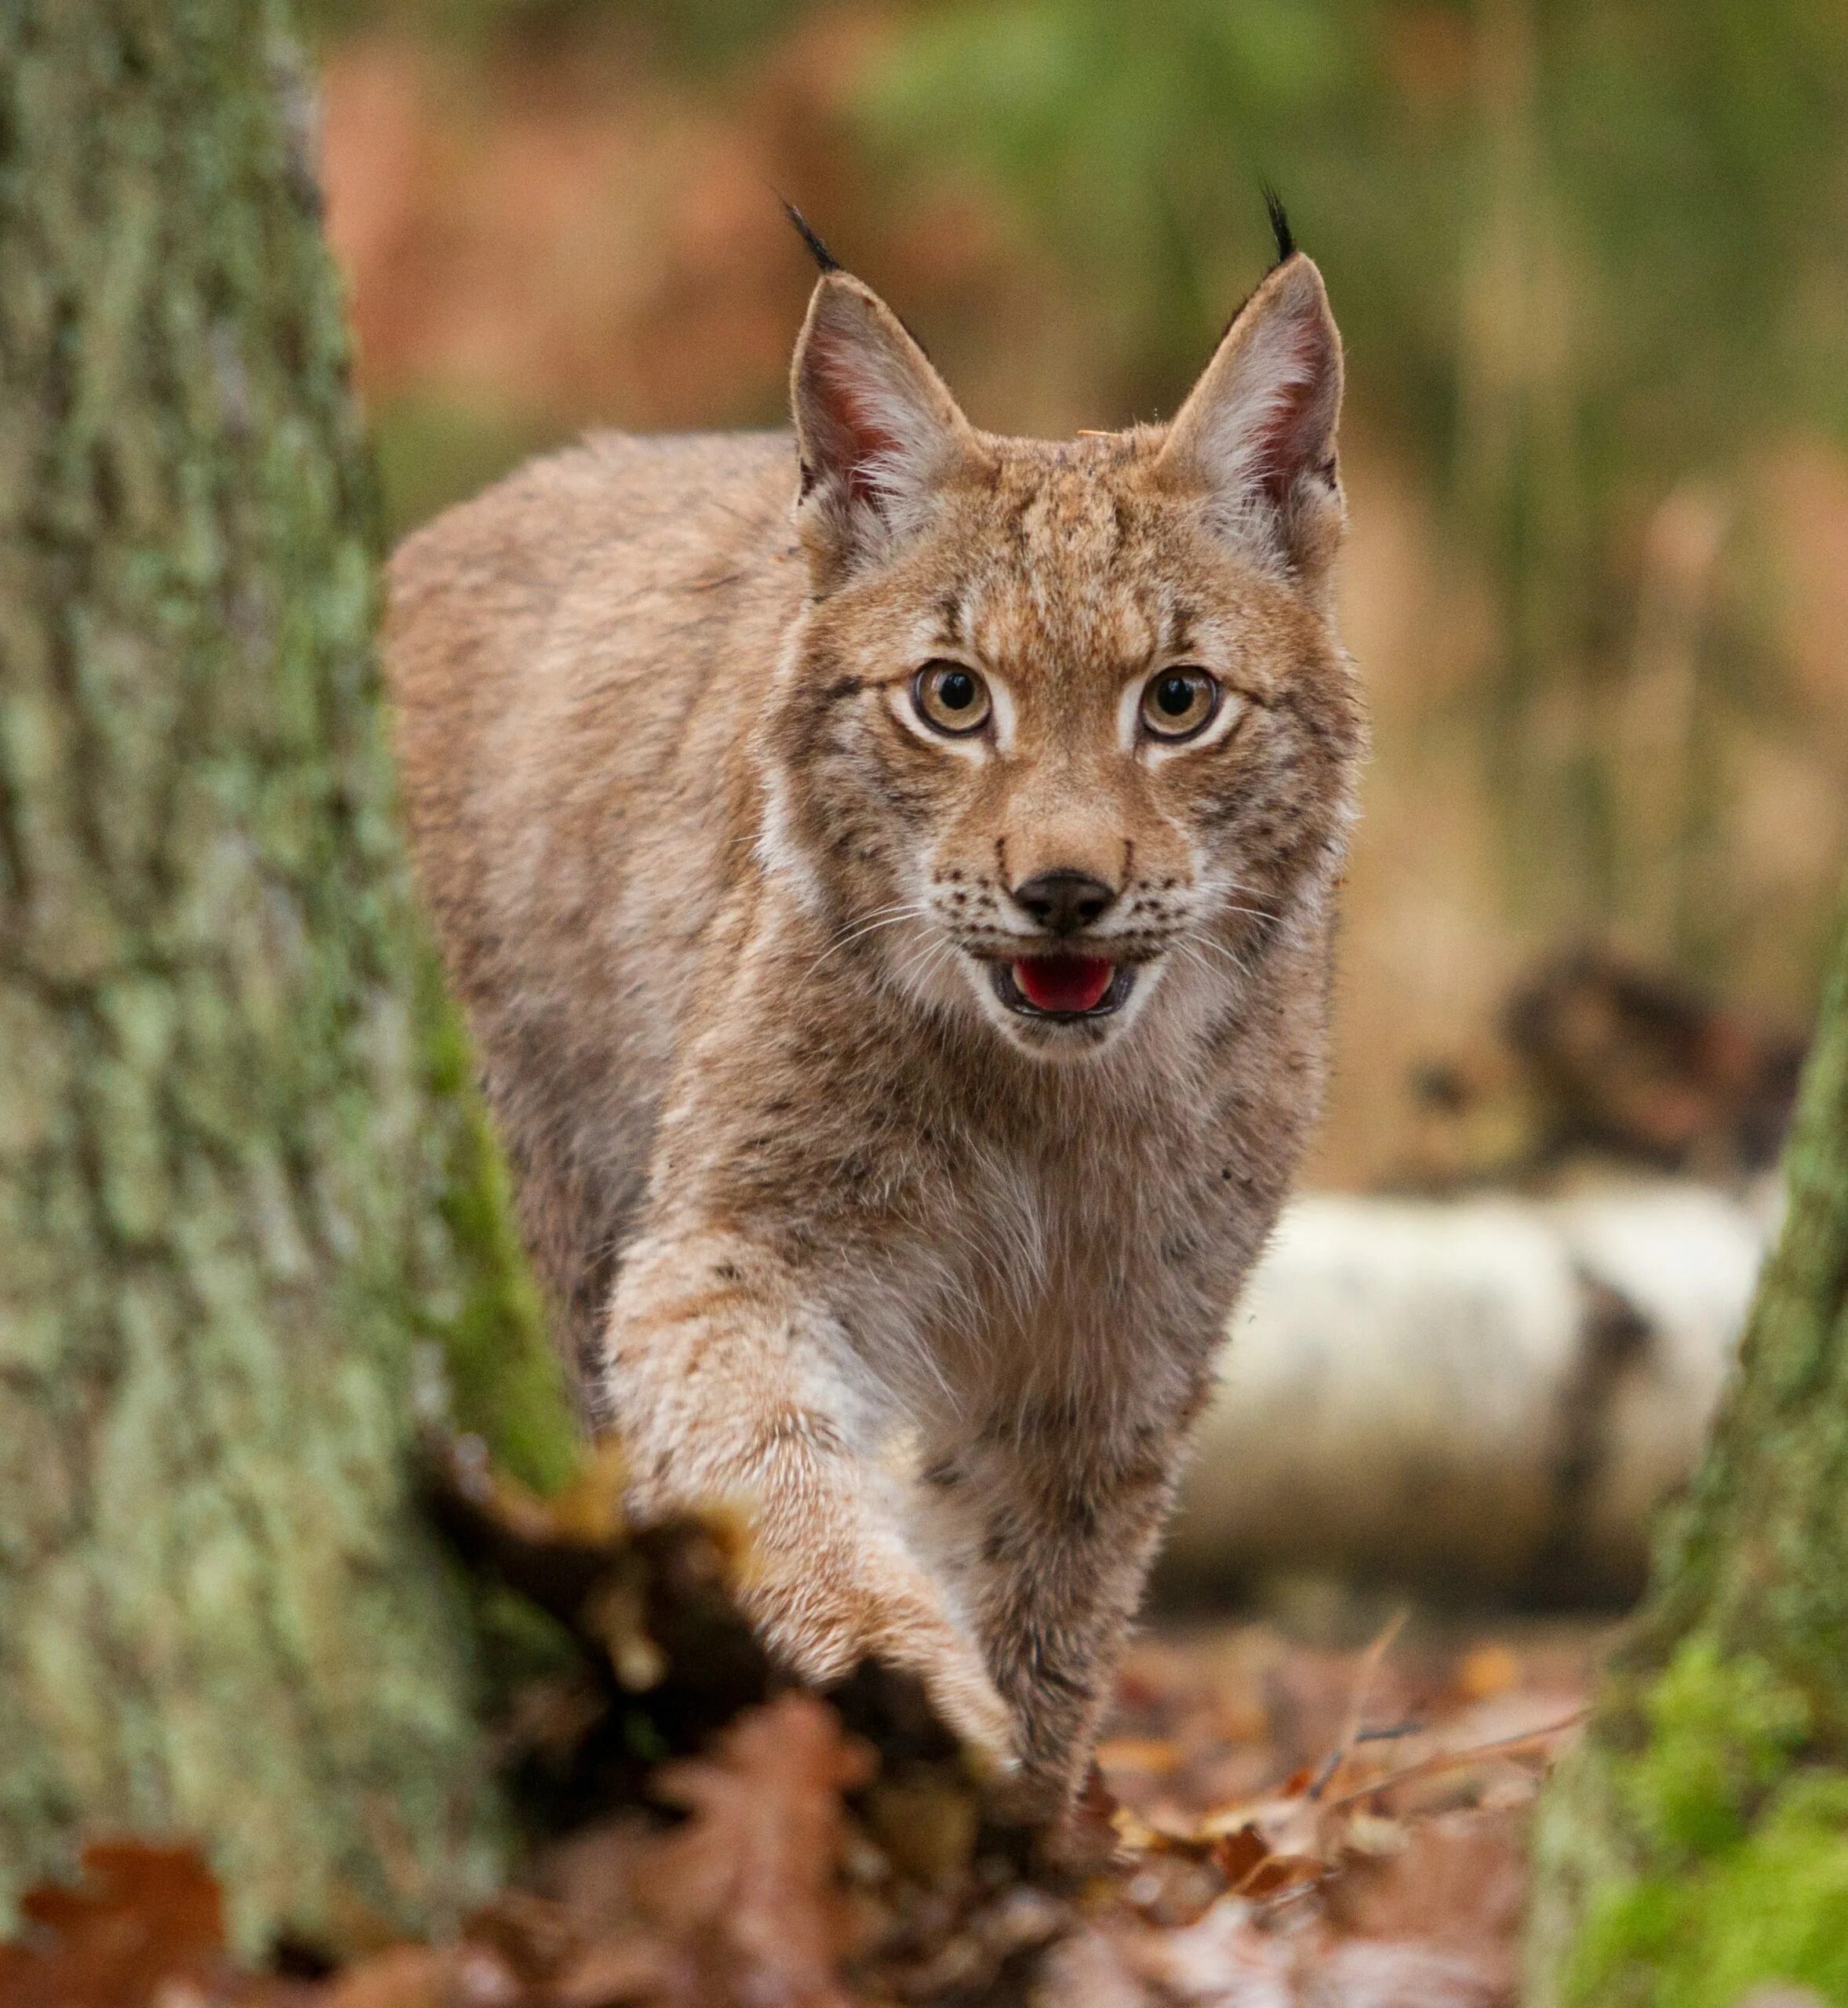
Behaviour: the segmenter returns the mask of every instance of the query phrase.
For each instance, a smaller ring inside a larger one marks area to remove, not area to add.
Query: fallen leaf
[[[1326,1893],[1326,1914],[1341,1929],[1356,1937],[1413,1940],[1483,1952],[1497,1947],[1512,1948],[1517,1933],[1525,1886],[1522,1819],[1518,1813],[1462,1812],[1403,1824],[1396,1851],[1350,1861],[1346,1872],[1332,1880]],[[1501,1962],[1512,1982],[1511,1963]]]
[[[698,1999],[697,1976],[686,1955],[657,1938],[634,1933],[602,1941],[588,1948],[556,1977],[544,1996],[547,2008],[631,2008],[666,2001]]]
[[[1119,1737],[1105,1741],[1097,1748],[1096,1761],[1108,1772],[1137,1770],[1154,1776],[1166,1776],[1177,1769],[1184,1759],[1184,1752],[1173,1739],[1144,1737]]]
[[[1224,1877],[1228,1887],[1236,1890],[1270,1854],[1270,1847],[1253,1824],[1247,1820],[1231,1832],[1217,1835],[1210,1845],[1210,1857]]]
[[[457,1996],[454,1948],[420,1944],[400,1944],[387,1948],[350,1964],[328,1984],[318,2008],[450,2008]]]
[[[20,1941],[0,1946],[0,2008],[155,2008],[163,1995],[214,2003],[227,1999],[231,1977],[224,1956],[223,1906],[216,1879],[198,1855],[191,1849],[112,1840],[93,1843],[82,1853],[82,1881],[74,1886],[47,1882],[29,1890],[20,1904],[27,1928]]]
[[[745,2008],[846,2008],[839,1970],[857,1937],[853,1914],[838,1884],[847,1828],[841,1794],[868,1782],[876,1766],[870,1750],[843,1734],[834,1710],[814,1697],[791,1693],[740,1715],[710,1756],[668,1765],[656,1774],[659,1795],[690,1814],[685,1825],[662,1838],[637,1877],[640,1907],[689,1957],[697,1990],[681,1998],[705,2008],[735,2001]]]
[[[1458,1693],[1468,1701],[1480,1701],[1502,1694],[1519,1684],[1521,1675],[1520,1662],[1511,1648],[1501,1642],[1486,1642],[1464,1654],[1457,1665],[1454,1684]]]
[[[1235,1889],[1234,1893],[1255,1901],[1273,1898],[1318,1886],[1327,1873],[1328,1864],[1317,1854],[1272,1853],[1255,1864]]]

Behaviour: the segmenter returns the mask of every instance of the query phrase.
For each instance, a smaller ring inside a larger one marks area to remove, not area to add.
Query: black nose
[[[1085,873],[1068,868],[1043,871],[1013,889],[1013,899],[1035,922],[1050,933],[1062,935],[1072,933],[1093,925],[1112,904],[1116,894],[1110,886]]]

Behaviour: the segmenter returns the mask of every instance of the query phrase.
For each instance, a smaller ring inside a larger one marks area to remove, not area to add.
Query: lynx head
[[[1318,269],[1290,244],[1279,216],[1280,259],[1235,318],[1173,422],[1056,443],[994,436],[970,425],[915,340],[866,285],[827,264],[795,352],[792,395],[801,471],[795,518],[811,588],[778,678],[766,737],[766,860],[791,873],[844,951],[937,1009],[982,1014],[1000,1036],[1041,1057],[1080,1057],[1127,1037],[1150,1013],[1221,1010],[1268,933],[1330,893],[1344,839],[1365,726],[1350,666],[1333,628],[1330,573],[1344,518],[1333,442],[1341,391],[1341,349]]]

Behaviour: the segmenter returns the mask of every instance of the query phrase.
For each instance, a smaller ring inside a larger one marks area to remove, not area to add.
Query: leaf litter
[[[32,1890],[15,1941],[0,1946],[0,2008],[1498,2008],[1514,2002],[1526,1820],[1542,1777],[1575,1733],[1606,1632],[1570,1620],[1476,1629],[1396,1619],[1358,1652],[1304,1642],[1273,1621],[1225,1621],[1151,1633],[1132,1650],[1089,1791],[1060,1834],[1031,1834],[1002,1824],[914,1685],[871,1668],[825,1697],[779,1684],[723,1595],[740,1537],[719,1522],[635,1532],[620,1516],[618,1472],[595,1469],[561,1501],[542,1503],[466,1457],[444,1461],[442,1514],[462,1551],[574,1641],[570,1660],[514,1685],[503,1748],[550,1826],[507,1888],[446,1944],[390,1945],[310,1977],[238,1970],[227,1950],[220,1892],[196,1853],[132,1836],[96,1840],[75,1883]]]

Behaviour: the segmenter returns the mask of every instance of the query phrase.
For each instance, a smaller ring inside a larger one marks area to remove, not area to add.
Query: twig
[[[1337,1744],[1308,1788],[1305,1796],[1311,1802],[1317,1802],[1338,1773],[1359,1736],[1362,1719],[1370,1689],[1387,1653],[1407,1621],[1408,1611],[1402,1606],[1391,1617],[1363,1655],[1357,1672],[1345,1722]]]
[[[1371,1784],[1330,1801],[1326,1810],[1335,1811],[1419,1777],[1458,1768],[1488,1755],[1507,1753],[1528,1744],[1541,1743],[1581,1724],[1591,1712],[1588,1704],[1556,1722],[1541,1728],[1475,1745],[1458,1751],[1435,1752]]]

